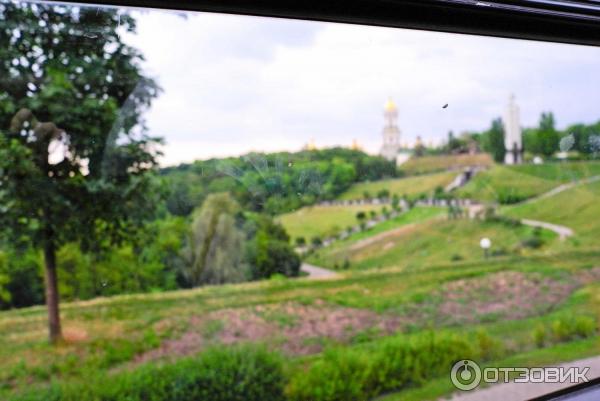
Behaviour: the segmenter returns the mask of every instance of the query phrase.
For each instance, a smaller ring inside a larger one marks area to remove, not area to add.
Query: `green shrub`
[[[464,259],[462,255],[458,254],[457,255],[456,253],[451,256],[451,261],[460,261]]]
[[[510,190],[508,191],[499,191],[497,195],[497,201],[501,204],[513,204],[521,202],[527,199],[529,197],[527,196]]]
[[[535,344],[538,348],[542,348],[546,343],[548,338],[547,330],[545,326],[540,324],[541,325],[536,326],[536,327],[533,332],[533,339]]]
[[[282,372],[282,362],[279,356],[264,350],[246,346],[222,349],[214,349],[206,351],[197,358],[183,359],[171,364],[161,366],[144,365],[132,371],[124,371],[114,375],[95,378],[83,383],[70,383],[56,384],[44,389],[13,396],[9,401],[195,401],[284,401],[284,393],[285,377]]]
[[[537,347],[542,347],[550,344],[570,341],[575,339],[592,337],[596,333],[597,329],[596,322],[593,318],[585,316],[576,316],[578,317],[565,316],[553,321],[546,325],[539,324],[533,331],[533,339]]]
[[[503,355],[505,350],[503,345],[500,341],[495,339],[486,331],[480,328],[476,333],[476,337],[479,353],[479,358],[482,360],[490,360],[499,358]]]
[[[555,321],[552,324],[552,336],[556,342],[563,342],[578,338],[587,338],[592,336],[596,331],[596,324],[593,318],[583,316],[576,317],[565,317]]]
[[[465,340],[454,336],[433,334],[408,339],[404,336],[393,337],[380,342],[376,348],[367,346],[350,350],[342,348],[331,349],[325,352],[322,357],[307,368],[293,374],[288,390],[288,396],[291,401],[306,401],[310,400],[331,401],[365,400],[382,393],[421,384],[429,379],[446,373],[457,360],[464,358],[474,358],[478,352]]]

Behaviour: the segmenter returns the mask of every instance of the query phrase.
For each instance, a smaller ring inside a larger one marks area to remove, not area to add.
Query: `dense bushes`
[[[588,338],[594,335],[597,331],[597,326],[596,322],[593,318],[585,316],[566,316],[555,320],[550,323],[538,325],[533,332],[533,337],[534,341],[539,348],[557,343],[570,341],[575,339]]]
[[[259,348],[236,347],[219,350],[215,349],[204,352],[199,358],[181,360],[175,363],[163,366],[146,365],[133,371],[127,371],[108,377],[98,377],[84,384],[54,385],[43,391],[35,391],[11,397],[9,401],[200,401],[284,401],[284,387],[286,382],[279,356]]]
[[[174,217],[167,217],[148,224],[138,238],[136,242],[106,249],[95,255],[83,252],[77,243],[67,243],[57,251],[59,288],[62,301],[83,300],[101,296],[177,289],[181,284],[181,262],[179,254],[187,224],[184,218]],[[44,303],[43,273],[41,253],[30,247],[19,248],[0,243],[0,309],[24,307]]]
[[[465,358],[475,358],[479,356],[479,350],[464,339],[447,335],[431,335],[408,339],[403,336],[389,338],[379,343],[377,347],[367,347],[355,349],[333,349],[326,352],[321,359],[312,364],[306,371],[293,377],[288,389],[288,398],[293,401],[307,401],[311,400],[330,401],[364,400],[387,391],[398,390],[414,385],[419,385],[431,378],[447,373],[456,361]]]

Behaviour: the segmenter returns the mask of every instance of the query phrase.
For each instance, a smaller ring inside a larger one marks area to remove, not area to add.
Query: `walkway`
[[[594,176],[575,181],[560,185],[547,192],[529,199],[522,203],[529,203],[553,196],[557,194],[575,187],[581,185],[592,183],[600,180],[600,175]]]
[[[311,279],[324,279],[337,277],[339,274],[333,271],[306,263],[302,263],[301,267],[301,271],[308,273],[308,277]]]
[[[541,221],[526,219],[522,219],[521,222],[522,224],[534,227],[538,227],[553,231],[554,232],[559,235],[559,239],[562,241],[563,240],[574,235],[574,231],[568,227]]]
[[[456,393],[449,399],[453,401],[515,401],[526,400],[544,395],[574,385],[570,383],[517,383],[512,382],[493,385],[484,389],[467,392]],[[586,376],[590,380],[600,377],[600,356],[588,358],[557,365],[560,367],[576,367],[581,369],[587,367],[591,368]],[[446,400],[449,398],[442,398]]]

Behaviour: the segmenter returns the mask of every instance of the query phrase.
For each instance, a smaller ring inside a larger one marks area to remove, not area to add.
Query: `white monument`
[[[523,162],[523,157],[522,134],[520,124],[519,109],[515,102],[515,98],[512,94],[509,99],[509,103],[507,107],[505,116],[503,120],[505,139],[505,147],[506,151],[505,156],[505,164],[519,164]]]
[[[398,155],[401,148],[400,141],[400,131],[397,125],[398,112],[395,104],[390,97],[384,107],[384,116],[385,124],[383,130],[383,143],[380,151],[380,155],[390,161],[396,161]]]

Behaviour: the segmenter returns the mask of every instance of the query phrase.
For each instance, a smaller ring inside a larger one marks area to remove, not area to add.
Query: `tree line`
[[[204,160],[163,169],[160,173],[167,179],[170,191],[167,200],[167,208],[170,213],[181,216],[189,215],[194,207],[210,194],[216,192],[230,192],[244,209],[275,214],[290,211],[319,201],[332,199],[349,188],[354,182],[376,180],[386,177],[393,177],[397,174],[395,164],[381,157],[368,155],[361,151],[338,147],[319,150],[307,150],[298,152],[262,153],[252,153],[239,157]]]
[[[557,129],[553,112],[542,112],[537,126],[522,128],[523,144],[523,151],[531,155],[551,158],[558,152],[576,152],[580,158],[586,158],[595,157],[600,149],[600,120],[590,124],[575,123],[562,130]],[[438,149],[428,149],[428,154],[440,154],[465,153],[474,148],[490,153],[496,162],[503,162],[506,152],[504,140],[504,128],[501,118],[495,118],[491,123],[489,128],[480,132],[469,132],[456,136],[450,131],[446,143]]]

